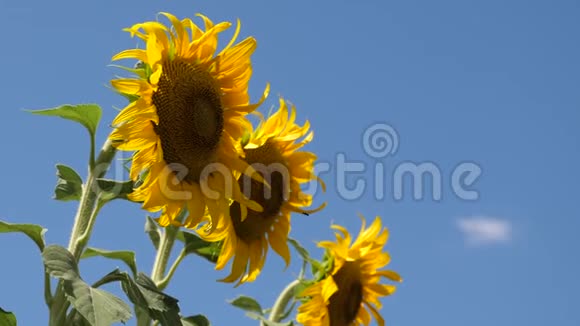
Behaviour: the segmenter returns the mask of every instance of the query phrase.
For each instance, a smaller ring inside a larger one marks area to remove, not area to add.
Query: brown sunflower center
[[[230,212],[236,234],[239,238],[248,243],[261,238],[272,226],[276,221],[284,202],[288,187],[288,172],[283,163],[283,158],[272,142],[268,141],[263,145],[255,149],[245,150],[247,163],[249,164],[271,185],[270,189],[263,184],[244,175],[239,180],[239,184],[241,189],[250,199],[255,201],[263,207],[263,212],[258,212],[248,209],[248,213],[245,220],[241,222],[241,216],[240,205],[236,202],[231,205]]]
[[[155,126],[155,131],[159,135],[163,152],[163,158],[181,179],[190,182],[199,182],[200,175],[204,168],[215,160],[215,154],[223,131],[224,121],[220,91],[211,75],[192,64],[177,60],[164,62],[157,90],[152,97],[159,119],[159,124]]]
[[[363,288],[361,278],[360,265],[356,262],[346,262],[332,277],[339,290],[330,297],[328,308],[330,320],[330,326],[347,326],[352,325],[356,318],[360,309],[363,299]]]

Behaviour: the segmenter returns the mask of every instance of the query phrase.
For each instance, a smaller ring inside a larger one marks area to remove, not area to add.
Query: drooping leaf
[[[23,233],[27,236],[34,241],[42,252],[45,246],[44,234],[47,230],[40,226],[35,224],[14,224],[2,221],[0,221],[0,233],[19,232]]]
[[[108,326],[116,322],[126,322],[131,316],[130,308],[121,299],[106,291],[92,287],[85,283],[80,276],[76,260],[68,250],[58,245],[49,245],[43,251],[42,255],[45,266],[48,272],[54,277],[64,280],[63,285],[67,299],[78,313],[92,326]]]
[[[97,178],[97,183],[101,192],[100,193],[101,198],[109,201],[115,199],[126,199],[129,194],[133,192],[133,182],[129,180],[130,181],[120,181],[107,179]]]
[[[181,319],[183,326],[211,326],[211,324],[209,320],[203,315],[199,314],[193,316],[185,317]]]
[[[64,105],[54,108],[38,110],[25,110],[37,115],[52,116],[56,116],[82,124],[88,130],[93,138],[95,134],[102,114],[102,109],[96,104],[82,104],[78,105]]]
[[[149,315],[152,319],[157,320],[163,325],[181,325],[181,319],[179,314],[180,310],[178,304],[178,300],[158,290],[153,281],[144,274],[140,272],[134,282],[129,282],[125,283],[123,288],[133,303],[143,308],[147,309]],[[133,292],[133,295],[128,294]]]
[[[0,309],[0,325],[3,326],[17,326],[17,321],[15,315],[11,312],[6,311],[1,308]]]
[[[94,248],[90,247],[86,248],[81,257],[81,259],[91,257],[100,256],[111,259],[115,259],[123,261],[132,271],[133,275],[137,275],[137,268],[135,254],[133,251],[127,251],[123,250],[117,251],[110,251],[102,249]]]
[[[95,284],[95,286],[116,281],[120,281],[123,289],[130,301],[143,312],[147,313],[150,318],[157,320],[163,325],[181,325],[181,320],[179,312],[178,300],[162,292],[157,288],[152,280],[142,273],[138,273],[134,280],[126,273],[116,270],[108,274]]]
[[[130,319],[132,315],[130,308],[123,300],[106,291],[91,287],[79,278],[64,282],[64,287],[67,298],[80,315],[82,315],[91,326],[109,326],[116,322],[120,322],[124,323]]]
[[[158,250],[160,241],[161,233],[157,224],[151,217],[147,216],[145,226],[145,231],[148,235],[152,242],[156,250],[157,248]]]
[[[176,238],[184,242],[186,254],[195,254],[204,258],[212,263],[216,263],[220,253],[221,249],[221,242],[208,242],[202,239],[196,235],[192,233],[180,230]]]
[[[248,296],[243,296],[243,295],[229,301],[230,304],[247,312],[253,312],[260,315],[263,315],[263,310],[260,304],[253,298]]]
[[[61,279],[70,281],[80,279],[77,263],[72,254],[64,247],[56,245],[50,245],[45,247],[42,253],[44,264],[51,276]]]
[[[75,170],[65,165],[61,164],[56,165],[57,170],[57,174],[58,180],[55,189],[53,198],[57,200],[64,201],[79,200],[82,194],[82,188],[83,182],[81,178]]]

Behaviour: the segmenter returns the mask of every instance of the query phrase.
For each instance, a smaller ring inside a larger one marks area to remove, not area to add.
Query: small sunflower
[[[311,210],[304,209],[312,204],[313,195],[304,193],[301,188],[301,184],[315,180],[320,182],[324,190],[324,184],[314,173],[314,165],[316,154],[298,150],[313,139],[313,133],[309,131],[310,126],[307,121],[302,127],[295,123],[296,112],[293,106],[289,110],[285,101],[280,99],[280,109],[260,125],[244,142],[245,161],[260,174],[267,184],[255,180],[244,174],[238,180],[241,189],[248,194],[250,199],[255,201],[263,207],[263,211],[256,211],[251,208],[246,208],[235,201],[230,207],[231,223],[219,224],[211,235],[201,234],[206,240],[214,241],[223,240],[222,249],[215,268],[222,269],[233,256],[234,258],[230,275],[223,279],[224,282],[234,282],[238,279],[238,284],[255,280],[263,267],[269,246],[284,259],[287,267],[291,258],[287,241],[290,228],[290,213],[310,214],[321,210],[326,204]]]
[[[395,272],[387,270],[378,270],[390,263],[390,255],[382,250],[388,239],[388,232],[386,228],[382,229],[381,221],[378,216],[367,230],[365,224],[364,218],[359,236],[351,246],[351,236],[345,228],[334,224],[333,228],[339,231],[336,235],[337,242],[326,241],[320,242],[319,246],[327,249],[329,256],[333,262],[333,267],[329,275],[305,289],[300,295],[307,298],[307,302],[302,304],[298,309],[297,321],[306,326],[338,326],[369,325],[371,321],[371,313],[379,326],[384,326],[384,321],[378,310],[381,308],[380,297],[391,295],[396,289],[394,285],[381,284],[381,276],[396,282],[402,282],[401,277]]]
[[[190,213],[183,223],[193,226],[201,221],[207,209],[214,220],[228,213],[231,198],[260,212],[261,206],[244,198],[237,187],[226,189],[227,179],[237,180],[234,176],[242,171],[251,171],[243,160],[243,153],[239,141],[247,129],[251,129],[251,125],[245,116],[257,108],[267,95],[268,86],[259,104],[249,104],[248,84],[252,71],[250,57],[256,47],[256,40],[250,37],[234,45],[240,30],[239,21],[232,40],[217,54],[218,34],[232,26],[229,22],[214,23],[204,15],[198,15],[204,21],[204,28],[199,27],[189,18],[181,20],[168,13],[160,13],[172,23],[167,26],[155,21],[140,23],[125,30],[145,41],[146,49],[131,49],[123,51],[114,56],[112,60],[137,59],[139,63],[133,71],[137,76],[113,80],[112,85],[120,93],[130,98],[132,102],[120,112],[113,122],[115,129],[109,137],[119,150],[135,151],[130,172],[131,179],[137,181],[135,190],[130,196],[131,200],[141,202],[144,209],[154,212],[163,211],[159,223],[163,226],[170,224],[182,224],[175,219],[185,207]]]

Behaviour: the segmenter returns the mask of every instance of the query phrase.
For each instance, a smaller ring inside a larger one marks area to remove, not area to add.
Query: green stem
[[[95,164],[95,135],[92,133],[90,133],[90,151],[89,164],[89,168],[91,171],[94,170]]]
[[[97,217],[101,209],[106,203],[107,201],[103,200],[98,196],[96,205],[92,213],[89,218],[85,232],[80,235],[77,239],[77,243],[76,250],[78,252],[73,252],[73,255],[78,259],[81,255],[88,242]]]
[[[165,275],[166,268],[175,242],[179,227],[171,225],[166,227],[161,237],[160,242],[152,270],[151,278],[160,289],[166,287],[169,280]],[[147,326],[151,325],[151,320],[147,314],[137,315],[137,325]],[[171,274],[175,271],[170,271]],[[173,264],[176,269],[175,263]],[[174,269],[173,265],[171,269]]]
[[[52,304],[53,299],[51,291],[51,280],[50,276],[48,272],[45,267],[44,280],[44,294],[45,302],[49,308]]]
[[[166,227],[163,233],[161,238],[159,247],[153,267],[151,277],[158,287],[160,283],[165,276],[165,273],[167,266],[176,238],[179,228],[171,225]]]
[[[150,326],[151,324],[151,320],[148,315],[148,312],[138,307],[135,307],[135,316],[137,321],[136,326]]]
[[[286,286],[286,287],[280,294],[275,303],[269,316],[269,321],[280,322],[283,315],[288,305],[295,297],[295,292],[296,288],[300,285],[300,280],[295,280]]]
[[[109,140],[107,140],[97,159],[93,168],[89,170],[86,183],[83,189],[83,193],[81,197],[68,248],[71,253],[78,259],[83,248],[79,248],[79,239],[83,234],[90,233],[89,225],[97,199],[98,193],[98,189],[96,183],[98,178],[103,177],[107,171],[114,156],[116,151]]]
[[[159,290],[161,290],[165,289],[168,284],[173,276],[177,268],[181,262],[187,255],[185,248],[184,247],[170,268],[166,276],[159,282],[158,286]]]
[[[90,236],[96,215],[100,206],[96,210],[94,205],[97,205],[98,193],[96,186],[97,179],[103,177],[108,169],[114,156],[116,151],[108,139],[105,143],[94,164],[89,163],[89,171],[80,200],[69,242],[68,250],[72,253],[74,257],[78,260]],[[69,304],[66,298],[63,288],[63,282],[59,281],[55,294],[50,305],[50,313],[49,326],[60,326],[64,324]]]

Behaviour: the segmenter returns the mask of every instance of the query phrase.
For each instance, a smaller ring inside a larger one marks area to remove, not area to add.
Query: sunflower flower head
[[[324,190],[324,185],[314,173],[314,164],[316,157],[313,153],[299,150],[314,137],[308,122],[301,126],[295,123],[296,112],[293,106],[289,109],[287,103],[281,98],[279,110],[264,121],[244,141],[245,161],[263,178],[264,182],[259,182],[246,175],[241,175],[237,183],[248,198],[258,203],[264,210],[257,211],[233,201],[230,207],[231,223],[218,226],[216,231],[209,236],[201,234],[206,240],[214,241],[223,240],[222,249],[215,268],[222,269],[232,257],[234,257],[230,274],[221,281],[242,283],[254,281],[261,271],[265,262],[267,252],[270,247],[285,260],[287,267],[290,260],[290,253],[287,242],[290,226],[291,213],[309,214],[321,210],[325,204],[315,209],[305,209],[312,205],[313,195],[302,192],[301,185],[314,180],[320,182]]]
[[[379,270],[390,262],[390,255],[383,250],[388,238],[388,232],[386,228],[382,228],[381,221],[378,216],[369,228],[365,228],[364,218],[358,238],[353,242],[348,231],[343,226],[333,225],[336,230],[336,242],[326,241],[320,242],[319,246],[327,249],[328,256],[332,259],[333,266],[325,277],[306,288],[301,294],[306,300],[298,309],[297,321],[306,326],[338,326],[369,325],[373,316],[379,326],[384,326],[384,320],[379,312],[381,305],[379,298],[393,294],[396,286],[380,283],[383,277],[396,282],[402,282],[401,277],[395,272],[387,270]]]
[[[163,226],[174,224],[198,225],[207,211],[212,219],[217,221],[228,214],[230,201],[235,200],[242,206],[260,211],[261,207],[255,202],[247,200],[237,188],[226,189],[227,180],[244,171],[251,171],[243,159],[244,153],[239,143],[240,138],[251,125],[246,118],[267,96],[267,87],[259,104],[249,104],[248,84],[252,71],[250,57],[256,47],[256,40],[250,37],[238,43],[239,23],[232,38],[227,45],[218,52],[218,36],[232,25],[228,22],[214,23],[204,15],[198,15],[204,23],[201,27],[188,18],[181,20],[168,13],[161,13],[170,23],[166,25],[157,21],[149,21],[135,25],[125,30],[144,41],[145,49],[127,49],[114,56],[112,60],[137,59],[139,64],[133,69],[126,69],[135,72],[135,77],[112,80],[112,87],[132,100],[118,115],[113,122],[115,129],[109,137],[118,150],[134,151],[130,173],[131,180],[139,181],[129,199],[142,203],[143,208],[151,212],[163,211],[158,221]],[[177,216],[185,207],[189,212],[184,221],[177,221]]]

